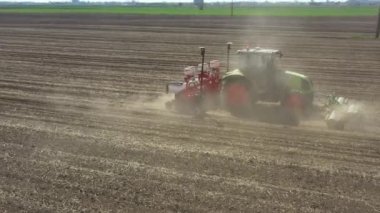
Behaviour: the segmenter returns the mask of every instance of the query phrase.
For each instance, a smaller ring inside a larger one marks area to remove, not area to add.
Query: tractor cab
[[[242,74],[250,81],[254,81],[256,87],[255,89],[257,93],[267,97],[277,96],[273,98],[278,98],[278,87],[283,86],[279,84],[281,84],[284,72],[281,72],[280,63],[280,58],[282,57],[282,53],[278,50],[272,49],[264,49],[257,47],[256,48],[239,50],[237,52],[239,64],[239,69]]]
[[[239,69],[246,74],[252,74],[269,73],[273,73],[280,69],[280,58],[282,57],[282,53],[278,50],[270,49],[264,49],[257,47],[253,49],[248,49],[238,50],[237,52],[239,60]]]

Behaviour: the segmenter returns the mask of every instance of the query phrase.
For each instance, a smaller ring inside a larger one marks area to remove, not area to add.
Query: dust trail
[[[349,99],[349,105],[353,106],[357,109],[357,113],[351,115],[347,114],[347,106],[341,106],[339,105],[330,107],[340,115],[347,115],[348,118],[343,131],[350,132],[358,132],[374,134],[380,134],[380,103],[375,101],[365,101],[359,100]],[[326,102],[325,98],[319,97],[315,102],[315,106],[314,115],[303,123],[307,126],[317,127],[323,129],[327,129],[327,125],[325,119],[326,114],[326,110],[323,106]]]
[[[135,96],[130,99],[131,102],[130,107],[135,108],[146,109],[161,110],[165,110],[165,103],[174,99],[174,96],[171,94],[162,94],[160,95],[155,97],[141,96]]]
[[[113,113],[125,113],[132,110],[134,111],[157,110],[165,110],[165,103],[170,100],[174,98],[172,95],[162,94],[154,96],[144,95],[135,94],[126,98],[122,100],[109,99],[95,98],[88,99],[86,103],[89,106],[90,110],[98,113],[101,112],[108,113],[106,112]]]
[[[351,131],[356,131],[380,134],[380,103],[370,102],[357,102],[360,106],[360,118],[348,122],[346,130]]]

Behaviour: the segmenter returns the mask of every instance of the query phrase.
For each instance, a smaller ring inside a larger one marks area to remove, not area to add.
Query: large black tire
[[[283,118],[284,124],[294,126],[298,126],[300,122],[301,117],[304,116],[306,104],[306,100],[304,96],[302,94],[298,93],[288,93],[281,102],[281,105],[284,109],[284,113]]]
[[[303,111],[303,115],[307,118],[311,117],[313,115],[314,111],[314,107],[313,103],[314,99],[314,95],[312,94],[308,94],[310,95],[305,95],[304,98],[305,103]]]
[[[244,116],[251,113],[254,100],[251,89],[251,86],[247,80],[243,78],[236,78],[232,79],[226,80],[223,84],[221,95],[222,95],[222,103],[225,108],[233,115],[238,116]]]

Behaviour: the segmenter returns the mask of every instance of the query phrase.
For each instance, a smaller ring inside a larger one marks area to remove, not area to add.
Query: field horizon
[[[210,7],[206,6],[204,10],[200,10],[194,6],[164,6],[160,7],[136,6],[107,6],[95,5],[91,6],[85,5],[66,5],[62,6],[58,5],[53,6],[49,5],[42,6],[6,6],[0,7],[0,14],[53,14],[121,14],[144,15],[175,15],[198,16],[230,16],[230,7],[218,7],[214,6]],[[278,6],[268,7],[243,7],[235,6],[234,11],[234,16],[268,16],[291,17],[344,17],[367,16],[376,16],[378,12],[378,7],[374,6],[365,6],[359,7],[347,6],[325,7],[321,6],[317,7],[307,6],[286,6],[282,7]]]

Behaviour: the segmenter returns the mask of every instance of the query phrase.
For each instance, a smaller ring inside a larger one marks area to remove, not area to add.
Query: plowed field
[[[373,40],[376,17],[326,18],[237,18],[209,17],[77,15],[10,15],[0,15],[0,211],[17,212],[83,211],[118,212],[213,212],[227,211],[260,212],[378,212],[380,208],[380,40]],[[238,119],[222,111],[210,112],[202,119],[166,111],[163,104],[169,97],[163,95],[165,85],[168,81],[181,79],[183,66],[198,64],[200,59],[198,46],[206,46],[207,59],[225,60],[226,41],[234,41],[234,50],[249,45],[281,49],[285,55],[282,64],[285,69],[301,72],[311,77],[319,93],[335,92],[366,103],[367,123],[354,126],[347,131],[328,131],[321,120],[314,119],[302,122],[299,127],[289,127],[264,119]]]

